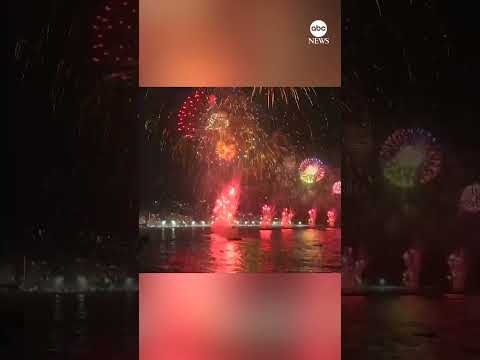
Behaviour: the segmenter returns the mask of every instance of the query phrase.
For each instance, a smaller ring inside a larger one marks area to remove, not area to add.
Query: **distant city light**
[[[135,286],[135,280],[131,277],[127,277],[125,280],[125,288],[129,289],[133,289]]]
[[[77,275],[77,280],[78,286],[80,290],[86,290],[88,286],[88,281],[86,277],[81,275],[79,275],[78,277]]]
[[[56,276],[54,279],[54,285],[56,289],[63,287],[64,281],[64,277],[62,276]]]

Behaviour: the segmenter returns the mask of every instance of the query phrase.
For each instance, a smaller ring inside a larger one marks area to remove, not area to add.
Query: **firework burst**
[[[122,80],[127,80],[131,78],[138,61],[137,62],[138,14],[138,5],[135,1],[117,0],[109,0],[102,4],[91,25],[93,33],[92,37],[91,54],[91,61],[105,69],[111,78],[119,78]]]
[[[234,159],[236,155],[236,145],[234,141],[227,142],[223,140],[219,140],[216,145],[216,153],[219,160],[230,161]]]
[[[272,225],[273,219],[275,213],[274,208],[272,205],[268,204],[264,204],[261,209],[262,216],[261,217],[260,225],[264,227],[268,227]]]
[[[325,166],[322,161],[316,158],[307,158],[301,162],[299,168],[299,172],[300,178],[304,183],[308,184],[312,184],[320,181],[324,178],[326,171]]]
[[[193,95],[188,96],[182,104],[177,114],[177,130],[184,138],[193,138],[197,129],[199,119],[209,106],[212,106],[215,98],[206,94],[204,90],[196,90]]]
[[[333,184],[332,189],[332,193],[336,195],[341,195],[341,181],[339,181],[341,180],[337,181]]]
[[[302,99],[307,100],[313,106],[313,99],[316,95],[315,89],[311,87],[254,87],[251,93],[251,97],[260,96],[266,99],[268,107],[273,107],[276,103],[276,102],[280,101],[287,105],[294,102],[299,110]]]
[[[206,130],[225,130],[229,127],[230,123],[230,114],[225,111],[215,111],[208,117],[206,126],[205,127]]]
[[[308,219],[308,223],[310,226],[314,226],[316,225],[317,211],[315,208],[311,208],[310,210],[309,208],[308,214],[309,218]]]
[[[382,147],[380,152],[380,156],[383,162],[384,174],[385,178],[393,184],[399,187],[406,188],[410,188],[420,184],[425,184],[429,182],[437,176],[441,167],[442,157],[435,137],[429,132],[423,129],[416,128],[414,129],[401,129],[397,130],[387,138]]]
[[[459,204],[462,211],[471,213],[475,213],[480,212],[480,183],[474,183],[464,188],[461,195]]]
[[[234,179],[226,186],[224,188],[221,193],[216,200],[215,205],[212,216],[212,226],[229,226],[233,224],[234,218],[237,210],[239,198],[240,187],[240,183],[238,179]]]
[[[229,167],[233,170],[240,170],[246,175],[257,179],[269,176],[281,169],[281,161],[289,150],[287,139],[279,134],[270,137],[260,125],[263,114],[247,96],[236,93],[225,95],[219,101],[206,107],[201,114],[195,113],[196,121],[195,131],[188,131],[189,137],[183,136],[178,143],[175,150],[176,155],[185,159],[194,157],[196,161],[210,168]]]

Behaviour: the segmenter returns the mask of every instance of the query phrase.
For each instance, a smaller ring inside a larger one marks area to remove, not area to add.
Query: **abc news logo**
[[[308,44],[311,45],[327,45],[330,43],[330,39],[324,36],[327,34],[328,29],[327,25],[324,21],[320,20],[316,20],[311,23],[310,28],[310,32],[313,36],[313,39],[312,37],[308,37]]]

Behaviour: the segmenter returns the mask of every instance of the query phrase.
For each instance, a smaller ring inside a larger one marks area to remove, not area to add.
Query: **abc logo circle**
[[[324,21],[320,20],[316,20],[312,22],[310,26],[310,31],[312,35],[318,38],[319,37],[323,37],[327,32],[327,25]]]

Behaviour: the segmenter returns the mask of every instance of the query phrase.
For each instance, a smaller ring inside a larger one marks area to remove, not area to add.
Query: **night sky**
[[[146,120],[143,132],[141,166],[141,210],[158,212],[170,208],[177,200],[191,205],[203,199],[199,194],[205,187],[218,186],[214,183],[205,183],[206,171],[203,165],[194,163],[199,168],[189,172],[182,168],[182,160],[173,155],[175,146],[181,137],[177,130],[177,112],[185,98],[195,90],[187,88],[144,89],[144,96],[140,97],[141,117]],[[256,106],[261,116],[265,116],[260,125],[268,134],[281,133],[294,148],[290,154],[296,155],[299,161],[306,157],[319,156],[330,168],[334,177],[335,170],[339,176],[341,160],[341,104],[338,89],[328,89],[316,88],[312,105],[307,97],[301,96],[298,106],[291,100],[288,104],[278,98],[273,106],[268,106],[266,96],[260,95],[254,97],[252,106]],[[272,176],[266,175],[260,179],[244,180],[242,186],[247,193],[247,188],[257,190],[253,199],[249,199],[250,195],[241,196],[240,210],[258,213],[265,197],[275,200],[274,180]],[[246,94],[247,98],[252,94],[252,88],[233,90],[237,93]],[[230,94],[232,89],[206,89],[209,91]],[[227,175],[225,182],[229,181]],[[212,204],[214,199],[209,200]]]
[[[25,2],[9,2],[8,30],[9,90],[8,108],[10,131],[9,142],[15,165],[15,198],[16,217],[15,240],[8,240],[8,251],[48,252],[52,244],[58,252],[77,251],[78,238],[91,239],[97,233],[112,233],[118,238],[128,239],[136,235],[137,217],[137,178],[130,174],[136,173],[138,148],[137,132],[135,80],[123,81],[111,76],[119,72],[128,73],[137,67],[113,66],[92,62],[92,46],[95,42],[92,27],[96,13],[100,11],[100,2],[86,1],[48,1],[44,2],[29,1]],[[131,42],[137,37],[133,34],[123,40]]]
[[[371,260],[367,277],[372,282],[383,276],[389,281],[398,282],[403,264],[399,255],[410,246],[418,246],[426,251],[423,281],[429,284],[438,283],[438,273],[445,273],[445,256],[459,246],[465,246],[472,262],[480,256],[478,237],[480,222],[477,215],[459,214],[458,201],[464,187],[480,180],[478,124],[478,110],[475,104],[478,93],[474,79],[473,22],[468,22],[467,9],[451,2],[427,1],[384,1],[350,2],[344,1],[342,77],[343,81],[342,94],[351,111],[345,112],[343,118],[344,129],[343,176],[345,189],[342,201],[344,222],[342,243],[370,256]],[[387,185],[381,173],[378,155],[382,143],[396,128],[426,128],[439,139],[444,161],[439,175],[431,183],[408,192],[402,192]],[[357,141],[361,147],[355,147]],[[474,284],[473,275],[470,284]]]

